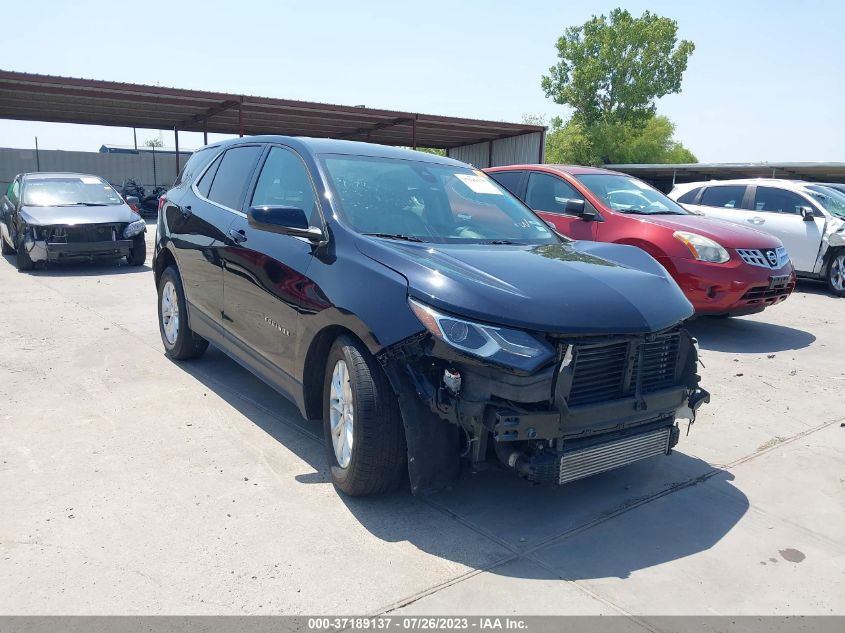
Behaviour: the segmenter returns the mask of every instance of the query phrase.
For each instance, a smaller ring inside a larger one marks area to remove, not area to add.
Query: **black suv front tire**
[[[334,343],[329,353],[326,365],[323,394],[323,421],[325,446],[333,483],[341,491],[351,496],[361,496],[381,493],[396,489],[404,482],[407,475],[407,453],[403,425],[396,395],[375,359],[361,343],[351,337],[341,336]],[[339,447],[338,439],[342,434],[343,441]]]

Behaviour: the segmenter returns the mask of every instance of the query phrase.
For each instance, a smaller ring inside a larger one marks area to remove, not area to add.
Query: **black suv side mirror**
[[[129,205],[133,205],[133,204],[137,205],[141,202],[137,196],[128,196],[125,198],[125,202]]]
[[[262,205],[251,207],[248,211],[248,224],[257,229],[299,237],[304,237],[315,242],[323,240],[323,233],[321,229],[309,225],[308,217],[303,209],[295,207],[276,205]]]
[[[811,207],[807,206],[800,206],[799,209],[803,220],[809,222],[814,221],[815,213]]]
[[[586,204],[585,200],[581,199],[568,199],[566,203],[564,212],[569,215],[576,215],[586,221],[590,221],[595,220],[597,216],[594,210]]]

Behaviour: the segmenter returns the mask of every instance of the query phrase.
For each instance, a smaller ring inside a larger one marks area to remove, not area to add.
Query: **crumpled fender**
[[[379,360],[397,396],[405,431],[409,480],[413,495],[425,495],[447,488],[457,480],[460,472],[460,430],[458,426],[448,423],[432,412],[425,404],[435,395],[429,392],[431,386],[415,380],[407,365],[414,362],[413,358],[397,358],[388,353],[380,355]]]
[[[47,252],[47,245],[46,241],[40,240],[33,240],[31,235],[27,234],[23,242],[22,248],[26,250],[32,262],[46,261],[48,259]]]
[[[845,233],[839,231],[845,226],[845,221],[835,218],[831,218],[826,220],[826,222],[818,255],[813,272],[823,275],[828,271],[826,269],[829,262],[828,253],[831,249],[845,246]]]

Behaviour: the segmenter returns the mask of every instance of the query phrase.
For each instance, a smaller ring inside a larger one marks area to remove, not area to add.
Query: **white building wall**
[[[447,151],[449,157],[468,163],[478,168],[516,164],[532,164],[542,162],[541,151],[543,135],[540,131],[528,134],[496,140],[492,141],[492,156],[490,149],[490,142],[480,143],[452,148]]]
[[[488,167],[489,147],[489,142],[484,142],[471,145],[462,146],[448,149],[447,155],[452,158],[472,165],[478,168],[483,168]]]
[[[0,185],[4,190],[17,174],[38,171],[47,172],[69,172],[91,174],[104,178],[117,187],[121,187],[124,181],[130,178],[150,189],[158,185],[169,187],[176,178],[175,155],[128,154],[50,150],[39,150],[37,161],[35,150],[6,148],[0,148]],[[190,154],[182,153],[180,157],[180,166],[184,166]]]

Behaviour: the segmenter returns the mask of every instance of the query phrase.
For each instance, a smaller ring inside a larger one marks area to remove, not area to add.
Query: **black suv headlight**
[[[452,347],[467,353],[504,365],[529,372],[536,369],[554,357],[554,349],[546,342],[524,331],[474,322],[439,312],[433,308],[409,297],[409,303],[412,310],[429,332]]]

